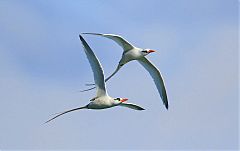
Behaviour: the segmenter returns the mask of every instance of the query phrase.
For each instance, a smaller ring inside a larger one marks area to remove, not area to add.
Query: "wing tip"
[[[86,41],[85,40],[82,36],[83,35],[79,34],[79,37],[83,45],[84,45],[88,46],[89,47]],[[86,46],[84,46],[84,47],[85,47]]]
[[[168,111],[168,105],[165,105],[165,106]]]
[[[80,33],[79,36],[80,40],[83,40],[83,38]]]
[[[167,102],[163,104],[165,105],[165,106],[168,111],[168,102]]]
[[[162,100],[164,105],[165,105],[165,106],[168,111],[168,106],[169,108],[168,103],[168,99],[165,88],[163,94],[165,95],[161,95]]]
[[[139,106],[137,106],[137,110],[141,111],[144,110],[145,110],[145,109]]]

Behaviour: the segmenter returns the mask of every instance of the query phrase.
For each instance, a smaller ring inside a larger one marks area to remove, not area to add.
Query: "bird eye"
[[[147,51],[145,50],[141,51],[144,53],[147,53]]]

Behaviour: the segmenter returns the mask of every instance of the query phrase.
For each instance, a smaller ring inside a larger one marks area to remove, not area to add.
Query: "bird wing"
[[[143,58],[138,60],[138,61],[149,73],[153,79],[160,95],[163,102],[166,108],[168,109],[168,100],[165,87],[164,84],[164,82],[160,72],[147,58],[143,57]]]
[[[104,77],[104,73],[100,63],[99,63],[98,59],[95,55],[92,50],[87,43],[80,34],[79,36],[81,41],[84,48],[84,52],[85,52],[92,69],[94,75],[94,79],[97,90],[97,97],[103,96],[108,94],[107,93],[105,86]]]
[[[130,50],[134,48],[134,46],[122,37],[118,35],[111,34],[107,34],[93,33],[83,33],[81,34],[86,34],[97,35],[105,37],[113,40],[114,41],[123,48],[124,52],[128,52],[126,51]]]
[[[126,107],[136,110],[145,110],[145,109],[135,104],[129,103],[121,103],[120,106]]]

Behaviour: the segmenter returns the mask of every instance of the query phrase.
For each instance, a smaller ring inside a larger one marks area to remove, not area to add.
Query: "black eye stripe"
[[[144,51],[141,52],[147,53],[148,52],[144,50]]]

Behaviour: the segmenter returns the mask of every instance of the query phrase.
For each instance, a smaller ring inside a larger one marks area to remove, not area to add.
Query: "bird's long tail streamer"
[[[63,112],[55,116],[44,123],[45,124],[51,121],[64,114],[74,111],[82,109],[87,109],[87,105],[85,106],[76,108],[69,110]]]

